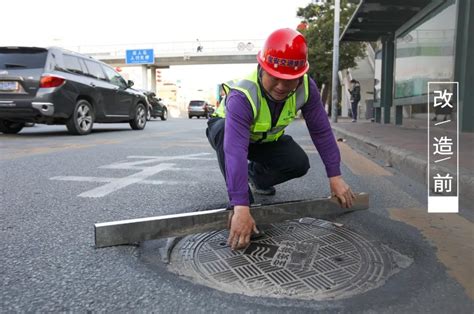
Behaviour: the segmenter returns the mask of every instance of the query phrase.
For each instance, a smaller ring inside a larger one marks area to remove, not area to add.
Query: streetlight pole
[[[334,13],[334,22],[333,45],[333,60],[332,83],[332,107],[331,122],[337,122],[337,114],[338,110],[337,109],[338,95],[337,91],[338,83],[338,78],[339,56],[339,34],[340,12],[340,0],[335,0]]]

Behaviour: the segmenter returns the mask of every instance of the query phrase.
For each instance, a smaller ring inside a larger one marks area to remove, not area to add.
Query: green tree
[[[299,17],[308,24],[307,30],[301,30],[307,40],[308,46],[308,56],[310,67],[308,73],[318,84],[321,89],[323,83],[326,87],[323,92],[322,98],[324,103],[331,103],[331,98],[330,96],[332,77],[333,41],[334,19],[334,8],[333,1],[328,1],[323,4],[317,4],[311,3],[302,8],[298,8],[297,15]],[[339,70],[356,67],[356,58],[365,56],[365,44],[361,42],[350,42],[340,41],[339,48]],[[346,0],[341,0],[340,23],[340,33],[341,35],[346,26],[357,5]]]

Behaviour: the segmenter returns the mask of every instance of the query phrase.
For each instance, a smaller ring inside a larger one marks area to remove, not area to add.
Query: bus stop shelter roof
[[[361,0],[358,6],[340,37],[340,41],[377,41],[380,37],[394,32],[405,23],[431,2],[433,0]]]

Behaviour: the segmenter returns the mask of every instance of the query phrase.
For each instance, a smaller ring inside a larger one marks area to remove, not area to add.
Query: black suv
[[[106,64],[86,56],[59,48],[17,47],[0,47],[0,132],[11,134],[18,133],[28,122],[48,124],[65,124],[71,134],[82,135],[90,133],[95,122],[104,123],[114,123],[125,122],[130,123],[131,128],[137,130],[144,129],[146,124],[147,104],[145,96],[132,88],[133,82],[124,80],[120,74]]]
[[[148,122],[152,118],[158,118],[158,117],[162,120],[167,120],[168,116],[168,111],[167,107],[163,104],[162,99],[163,98],[157,98],[155,92],[145,90],[141,90],[141,92],[146,96],[148,103],[147,118]]]

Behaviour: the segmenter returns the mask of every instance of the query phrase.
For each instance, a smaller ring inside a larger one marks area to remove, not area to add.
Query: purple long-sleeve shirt
[[[226,112],[224,142],[224,146],[226,169],[226,179],[229,198],[231,205],[249,205],[248,188],[248,174],[247,159],[250,140],[250,130],[253,120],[253,113],[251,105],[245,95],[238,91],[232,90],[227,97],[226,104]],[[327,115],[322,104],[320,94],[315,82],[310,77],[309,82],[309,97],[307,102],[301,109],[307,125],[310,135],[315,146],[321,157],[326,169],[327,176],[332,177],[340,175],[340,153],[329,123]],[[274,114],[279,115],[283,105],[276,104]]]

